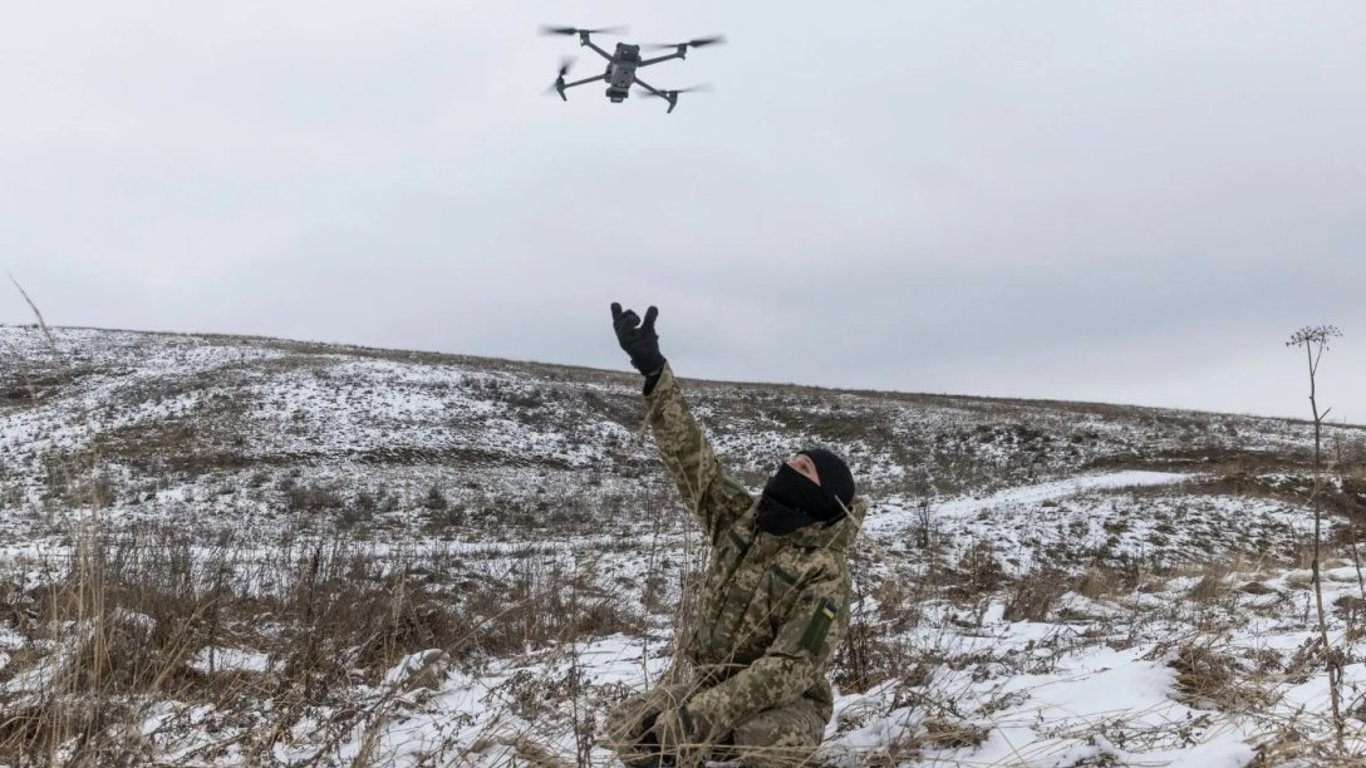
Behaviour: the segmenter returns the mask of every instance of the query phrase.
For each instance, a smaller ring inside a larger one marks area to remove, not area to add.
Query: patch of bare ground
[[[1098,470],[1130,469],[1220,474],[1239,473],[1253,474],[1285,470],[1289,468],[1302,470],[1312,462],[1312,452],[1303,448],[1264,447],[1258,448],[1244,448],[1213,443],[1197,447],[1177,449],[1164,449],[1138,454],[1100,457],[1089,464],[1088,468]]]
[[[1256,474],[1244,471],[1229,473],[1210,473],[1199,476],[1183,485],[1191,492],[1214,496],[1265,498],[1300,506],[1307,506],[1311,498],[1317,496],[1325,512],[1353,519],[1366,519],[1366,481],[1356,469],[1352,469],[1335,482],[1329,482],[1316,490],[1311,474],[1287,474],[1282,471],[1274,474]]]

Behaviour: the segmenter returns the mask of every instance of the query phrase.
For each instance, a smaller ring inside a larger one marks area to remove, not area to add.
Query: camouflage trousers
[[[626,699],[608,714],[605,728],[607,744],[628,768],[655,768],[659,766],[694,768],[706,761],[738,761],[747,768],[796,768],[807,765],[822,740],[826,723],[814,704],[803,699],[788,705],[763,711],[736,726],[730,733],[720,734],[713,743],[698,745],[684,754],[660,754],[656,745],[641,744],[645,729],[644,721],[650,716],[685,703],[688,696],[696,691],[696,686],[689,684],[661,686]]]

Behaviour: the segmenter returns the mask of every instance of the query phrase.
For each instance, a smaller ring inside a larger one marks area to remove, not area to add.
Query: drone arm
[[[666,100],[669,104],[666,114],[671,113],[677,105],[677,92],[662,91],[653,87],[637,78],[633,82],[644,88],[653,94]]]
[[[685,54],[682,52],[676,52],[676,53],[644,60],[636,64],[637,68],[643,67],[662,62],[675,59],[680,59],[685,58]]]
[[[668,99],[667,92],[655,88],[647,83],[646,83],[638,78],[635,78],[633,83],[644,88],[656,96],[663,98]]]
[[[579,80],[573,82],[567,83],[560,87],[561,90],[606,79],[606,75],[605,74]]]
[[[613,60],[613,56],[594,43],[585,36],[581,41],[581,45],[590,48],[604,58],[610,61]]]

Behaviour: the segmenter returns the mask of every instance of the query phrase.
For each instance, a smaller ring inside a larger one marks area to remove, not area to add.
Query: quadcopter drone
[[[558,76],[550,90],[567,102],[566,89],[602,80],[608,83],[606,95],[612,103],[620,103],[629,97],[631,85],[639,86],[649,95],[665,99],[669,105],[666,113],[671,113],[677,105],[679,93],[707,90],[705,86],[674,90],[657,89],[635,77],[637,69],[666,61],[686,58],[688,49],[725,42],[722,36],[695,39],[681,43],[645,46],[656,49],[676,49],[673,53],[643,60],[640,53],[642,46],[617,42],[614,53],[610,54],[590,39],[591,34],[614,34],[621,30],[613,28],[589,29],[542,26],[542,34],[578,36],[580,45],[590,48],[609,62],[603,74],[567,83],[565,77],[573,62],[572,58],[562,60]]]

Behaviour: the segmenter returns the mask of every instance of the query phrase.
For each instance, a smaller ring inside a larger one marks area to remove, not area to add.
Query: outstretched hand
[[[623,310],[619,303],[613,302],[611,306],[614,329],[621,347],[630,357],[631,363],[642,375],[651,376],[657,374],[663,367],[666,361],[659,350],[658,337],[654,327],[658,312],[657,307],[651,306],[647,309],[643,323],[635,310]]]

